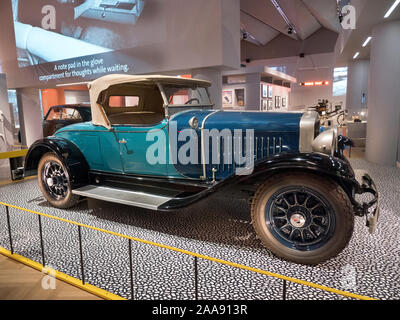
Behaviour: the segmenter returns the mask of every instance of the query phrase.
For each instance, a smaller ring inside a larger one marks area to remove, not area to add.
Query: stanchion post
[[[130,277],[130,282],[131,296],[131,300],[134,300],[134,293],[133,276],[133,269],[132,252],[132,243],[131,239],[128,239],[128,245],[129,255],[129,259]]]
[[[83,258],[82,241],[81,231],[81,227],[82,226],[78,225],[78,235],[79,241],[80,259],[81,273],[82,279],[82,283],[84,286],[85,282],[85,278],[84,269]]]
[[[6,210],[7,224],[9,236],[10,248],[11,254],[15,254],[14,253],[12,238],[11,227],[9,214],[9,210],[8,206],[5,206]]]
[[[198,260],[197,256],[194,256],[194,279],[195,295],[195,300],[198,300]]]
[[[287,281],[285,280],[283,280],[283,290],[282,299],[285,300],[286,300],[287,296]]]
[[[40,242],[42,258],[42,262],[43,268],[45,265],[45,255],[44,250],[43,237],[42,226],[41,219],[41,215],[38,215],[39,228]]]

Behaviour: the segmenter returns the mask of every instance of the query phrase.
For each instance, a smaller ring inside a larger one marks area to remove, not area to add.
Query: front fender
[[[341,159],[323,154],[317,153],[301,153],[297,154],[279,154],[262,162],[256,164],[252,174],[248,176],[238,177],[239,181],[253,184],[253,183],[272,175],[284,171],[305,171],[333,179],[344,189],[351,199],[353,198],[352,193],[359,185],[355,177],[354,172],[350,164],[345,158]]]
[[[63,163],[67,169],[70,179],[71,187],[76,188],[83,185],[88,184],[88,176],[89,166],[85,158],[79,148],[71,142],[62,138],[52,136],[35,142],[29,149],[25,161],[25,168],[24,173],[25,177],[37,174],[38,166],[40,160],[44,154],[51,152],[57,155],[57,156]]]

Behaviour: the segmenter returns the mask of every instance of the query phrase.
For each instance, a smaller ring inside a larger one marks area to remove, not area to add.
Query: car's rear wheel
[[[298,173],[278,174],[269,179],[259,187],[253,199],[252,206],[252,222],[258,236],[266,247],[277,256],[296,263],[305,264],[318,264],[335,257],[346,247],[352,236],[354,225],[354,217],[351,204],[348,197],[340,186],[332,181],[312,174]]]
[[[40,188],[45,198],[53,206],[59,208],[68,208],[73,206],[79,201],[79,196],[72,194],[70,180],[67,169],[61,160],[53,153],[47,153],[40,160],[38,168],[38,180]]]

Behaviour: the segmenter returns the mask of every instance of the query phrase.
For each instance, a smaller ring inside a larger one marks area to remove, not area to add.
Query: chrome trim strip
[[[276,137],[273,137],[273,155],[277,154],[276,153]]]
[[[259,157],[258,156],[258,137],[254,138],[256,139],[255,144],[255,155],[257,161]]]
[[[201,145],[203,172],[203,176],[199,178],[206,181],[206,171],[205,154],[204,135],[204,130],[206,122],[208,119],[210,117],[215,114],[219,112],[221,112],[221,110],[217,110],[213,112],[212,112],[206,116],[203,120],[201,128],[200,127],[201,133]]]
[[[262,160],[264,157],[264,137],[262,137],[262,143],[261,156]]]

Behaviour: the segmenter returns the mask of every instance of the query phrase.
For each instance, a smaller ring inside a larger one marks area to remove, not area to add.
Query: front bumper
[[[356,202],[355,209],[355,214],[359,216],[366,216],[366,226],[368,227],[371,234],[376,230],[377,223],[379,219],[380,211],[380,197],[375,184],[371,177],[367,174],[362,175],[362,184],[355,191],[356,194],[363,195],[367,194],[372,195],[372,200],[362,203]]]

